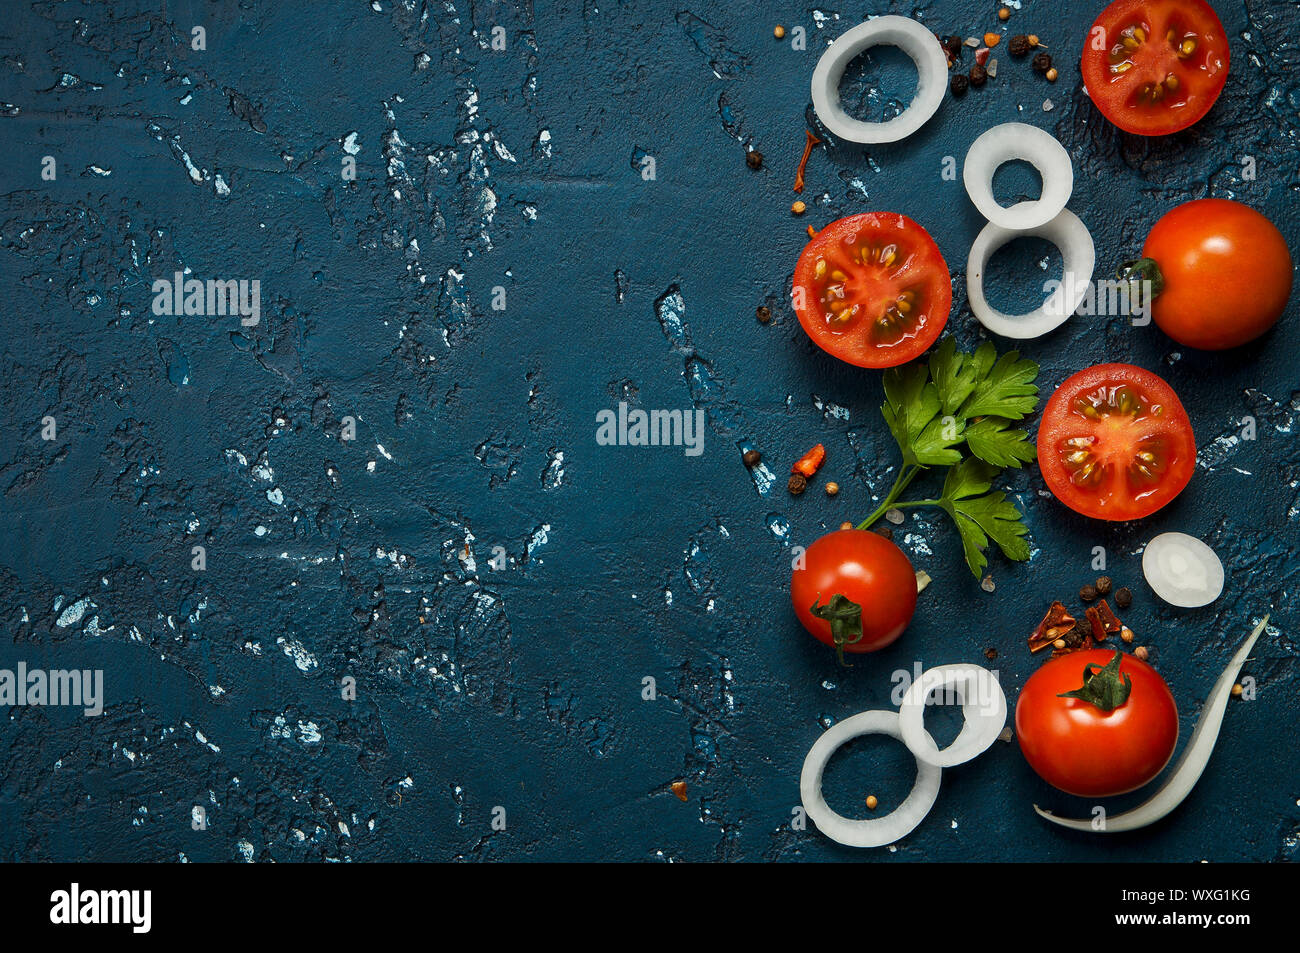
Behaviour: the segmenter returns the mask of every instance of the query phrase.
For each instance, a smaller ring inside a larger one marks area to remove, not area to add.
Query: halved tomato
[[[1166,135],[1185,129],[1201,119],[1215,103],[1226,83],[1230,59],[1228,40],[1220,19],[1204,0],[1115,0],[1097,18],[1084,45],[1081,72],[1090,98],[1113,124],[1128,132],[1148,136]]]
[[[794,275],[793,304],[803,329],[818,346],[831,355],[859,367],[884,368],[898,366],[924,353],[940,335],[950,315],[952,298],[950,273],[939,249],[925,229],[902,214],[877,212],[854,215],[835,221],[816,234],[801,254]]]
[[[1187,413],[1171,387],[1154,373],[1125,363],[1093,366],[1068,378],[1053,394],[1043,412],[1037,439],[1038,465],[1048,487],[1061,502],[1085,516],[1112,521],[1131,520],[1148,516],[1174,499],[1187,486],[1195,466],[1196,451],[1193,432]]]

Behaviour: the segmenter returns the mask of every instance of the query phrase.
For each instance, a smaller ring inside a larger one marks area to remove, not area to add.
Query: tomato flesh
[[[896,367],[924,353],[940,335],[948,320],[952,301],[950,272],[938,248],[924,228],[903,215],[892,213],[864,213],[835,221],[818,233],[803,250],[794,275],[794,305],[801,324],[811,339],[826,352],[856,366],[872,368]]]
[[[1096,20],[1084,49],[1081,70],[1090,97],[1111,122],[1128,132],[1149,136],[1165,135],[1185,129],[1201,119],[1213,107],[1226,83],[1230,58],[1226,33],[1214,10],[1202,0],[1115,0]]]
[[[1153,780],[1168,763],[1177,745],[1178,719],[1176,703],[1165,681],[1150,665],[1128,654],[1121,660],[1119,673],[1132,681],[1129,699],[1109,712],[1081,699],[1057,696],[1081,688],[1085,666],[1091,664],[1101,668],[1114,659],[1115,651],[1107,649],[1076,651],[1048,661],[1028,679],[1016,702],[1015,733],[1028,763],[1043,779],[1064,792],[1085,797],[1106,797],[1130,792]]]
[[[1058,499],[1082,515],[1112,521],[1138,519],[1155,512],[1176,497],[1188,483],[1194,470],[1196,449],[1192,429],[1186,411],[1170,386],[1155,374],[1130,365],[1112,364],[1090,368],[1069,378],[1056,390],[1043,412],[1037,442],[1039,465],[1047,486]]]

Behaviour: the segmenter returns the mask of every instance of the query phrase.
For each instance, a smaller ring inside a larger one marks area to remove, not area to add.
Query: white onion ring
[[[917,827],[937,800],[942,770],[918,760],[916,781],[907,798],[893,811],[879,818],[867,819],[848,819],[830,809],[822,795],[823,773],[832,755],[848,741],[864,735],[883,734],[902,740],[898,714],[891,711],[877,710],[863,712],[839,722],[821,735],[808,752],[803,765],[800,781],[801,798],[806,812],[823,834],[838,843],[854,847],[880,847],[895,843]]]
[[[991,223],[982,230],[973,244],[968,258],[967,287],[969,304],[977,319],[991,332],[1013,339],[1027,339],[1042,336],[1063,324],[1081,304],[1092,279],[1095,263],[1095,249],[1091,235],[1082,221],[1067,208],[1045,225],[1025,230],[1010,230]],[[1007,315],[991,307],[984,296],[983,274],[994,252],[1008,242],[1018,237],[1040,237],[1056,245],[1063,255],[1063,276],[1061,282],[1037,310],[1018,316]]]
[[[1070,155],[1058,140],[1040,128],[1022,123],[1006,123],[991,128],[978,137],[968,151],[963,168],[964,185],[971,200],[984,217],[994,224],[1006,229],[1021,230],[1036,228],[1048,224],[1066,208],[1073,190],[1074,176]],[[1041,197],[1004,208],[993,195],[993,175],[1002,164],[1018,158],[1033,165],[1043,178]]]
[[[1007,716],[1007,704],[1004,692],[992,673],[978,665],[959,663],[934,667],[924,672],[910,687],[900,703],[899,725],[903,742],[918,761],[939,768],[953,767],[971,760],[989,748],[1002,732]],[[951,745],[941,750],[924,726],[924,712],[929,695],[937,688],[953,688],[962,703],[964,723],[961,731]]]
[[[890,15],[875,18],[852,28],[835,40],[818,61],[812,77],[812,99],[818,118],[829,132],[843,140],[863,144],[891,143],[904,139],[917,131],[934,115],[942,101],[948,84],[948,71],[946,55],[934,33],[909,17]],[[918,84],[915,98],[902,114],[887,122],[868,122],[852,118],[840,106],[839,86],[846,68],[853,59],[864,50],[877,45],[893,45],[911,57],[917,67]]]
[[[1209,604],[1221,595],[1224,585],[1224,568],[1217,554],[1201,540],[1183,533],[1170,532],[1154,537],[1145,548],[1142,562],[1144,577],[1158,597],[1170,605],[1182,608],[1198,608]]]

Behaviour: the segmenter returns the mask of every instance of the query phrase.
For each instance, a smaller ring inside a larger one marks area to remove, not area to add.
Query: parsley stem
[[[867,530],[882,517],[891,508],[896,507],[898,498],[925,468],[919,465],[905,466],[901,469],[891,490],[874,513],[856,527],[861,530]]]

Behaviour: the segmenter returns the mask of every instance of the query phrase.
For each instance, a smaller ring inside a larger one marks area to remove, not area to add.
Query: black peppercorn
[[[1081,587],[1079,594],[1080,599],[1085,602],[1090,602],[1096,599],[1098,594],[1097,588],[1089,583]]]
[[[871,531],[887,539],[892,541],[893,537],[893,530],[888,526],[881,523],[871,527]]]
[[[1032,68],[1037,72],[1045,75],[1052,67],[1053,63],[1051,55],[1045,52],[1040,52],[1032,59]]]
[[[993,647],[990,647],[985,650],[985,658],[991,661],[994,660],[998,657],[998,653],[997,649]]]
[[[965,94],[969,88],[970,82],[966,76],[962,74],[957,74],[952,77],[950,85],[951,91],[954,96],[961,96]]]
[[[1122,609],[1126,609],[1130,607],[1132,603],[1133,597],[1131,590],[1125,586],[1116,591],[1115,597],[1117,606]]]
[[[954,60],[960,57],[963,45],[961,37],[955,35],[951,35],[942,41],[942,45],[949,58]]]
[[[762,153],[757,151],[749,151],[746,155],[746,162],[750,169],[757,170],[762,167],[764,158]]]
[[[758,465],[761,460],[761,454],[756,450],[750,449],[745,451],[742,458],[745,465],[751,468]]]
[[[1089,637],[1092,633],[1090,624],[1084,620],[1082,619],[1076,621],[1074,628],[1065,636],[1065,640],[1070,647],[1078,647],[1084,643],[1085,638]]]
[[[1102,576],[1096,580],[1095,585],[1097,592],[1101,595],[1106,595],[1111,592],[1113,583],[1110,577],[1106,576]]]
[[[969,74],[969,81],[972,86],[977,88],[983,86],[987,80],[987,70],[977,63],[971,67]]]
[[[759,306],[756,312],[756,316],[758,321],[763,324],[769,324],[772,318],[772,313],[770,308],[766,306]]]
[[[797,496],[803,493],[807,486],[807,480],[801,473],[795,473],[791,475],[788,484],[788,490],[791,495]]]
[[[1028,35],[1017,35],[1010,38],[1008,46],[1010,55],[1017,57],[1025,56],[1032,48]]]

